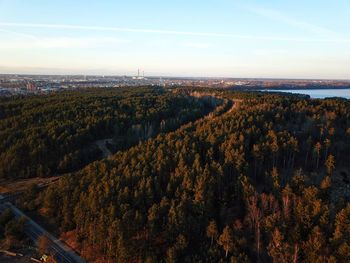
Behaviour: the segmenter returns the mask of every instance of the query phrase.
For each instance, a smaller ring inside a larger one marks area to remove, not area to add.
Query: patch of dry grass
[[[16,181],[6,180],[0,181],[0,194],[5,194],[19,192],[26,190],[30,185],[35,184],[40,187],[43,187],[53,183],[57,181],[57,180],[61,177],[57,176],[56,177],[42,178],[38,177],[25,179],[14,180]]]

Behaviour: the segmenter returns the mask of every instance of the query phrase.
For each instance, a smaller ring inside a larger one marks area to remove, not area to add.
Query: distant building
[[[144,75],[144,70],[142,76],[140,74],[140,69],[138,69],[138,73],[136,77],[135,75],[132,79],[137,80],[145,80],[146,79]]]
[[[37,89],[36,85],[30,82],[28,83],[27,84],[27,90],[30,91],[37,91]]]

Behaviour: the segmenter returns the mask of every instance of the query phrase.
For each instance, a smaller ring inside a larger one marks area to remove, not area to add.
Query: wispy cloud
[[[37,39],[37,37],[33,36],[33,35],[21,33],[10,30],[0,29],[0,32],[3,32],[11,35],[16,36],[23,38],[33,39]]]
[[[58,37],[40,38],[34,37],[36,38],[30,38],[25,41],[18,39],[5,39],[0,42],[0,49],[41,49],[64,48],[89,48],[114,45],[121,44],[129,42],[125,39],[113,38],[98,38],[76,37]]]
[[[284,13],[277,10],[264,8],[259,6],[252,6],[246,5],[245,8],[246,9],[251,12],[257,15],[288,25],[302,30],[316,34],[319,36],[334,36],[335,34],[334,32],[324,27],[319,26],[308,22],[302,21],[299,19],[294,18],[285,14]]]
[[[75,25],[61,24],[49,24],[27,23],[20,23],[0,22],[0,26],[4,27],[17,28],[43,28],[58,29],[77,30],[98,31],[121,32],[135,33],[154,34],[167,35],[190,36],[198,37],[221,38],[228,38],[243,39],[254,40],[271,41],[306,42],[321,42],[344,43],[350,43],[350,38],[328,37],[307,38],[303,37],[281,37],[277,36],[257,35],[245,35],[226,33],[202,32],[180,31],[169,30],[151,29],[132,28],[116,27],[94,26]],[[275,15],[277,19],[281,19],[289,23],[296,24],[301,27],[305,24],[300,22],[299,22]],[[318,32],[320,28],[309,25],[308,28]]]

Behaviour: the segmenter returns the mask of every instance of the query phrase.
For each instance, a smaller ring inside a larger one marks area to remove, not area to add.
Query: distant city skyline
[[[250,1],[237,0],[205,1],[194,0],[164,1],[157,0],[145,1],[100,1],[78,0],[74,1],[14,0],[0,0],[0,73],[35,74],[129,75],[136,75],[138,68],[145,71],[145,75],[153,76],[260,78],[327,79],[350,79],[350,2],[345,0],[328,1],[322,0]]]

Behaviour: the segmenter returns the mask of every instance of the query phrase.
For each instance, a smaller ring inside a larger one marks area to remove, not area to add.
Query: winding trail
[[[189,125],[208,119],[214,119],[223,115],[224,114],[229,113],[236,109],[242,100],[236,100],[225,98],[221,96],[210,95],[210,93],[193,93],[188,96],[190,96],[196,98],[208,97],[212,97],[213,99],[217,99],[231,101],[232,105],[229,109],[221,113],[220,115],[214,116],[215,111],[220,107],[222,106],[222,104],[218,105],[215,109],[207,114],[207,115],[203,116],[192,122],[183,124],[174,131],[181,129],[188,126]],[[108,138],[106,139],[98,140],[93,143],[99,148],[102,153],[102,158],[107,158],[112,155],[114,154],[108,149],[106,144],[109,143],[109,144],[113,144],[113,138]]]
[[[230,113],[237,109],[238,108],[240,104],[243,100],[239,99],[232,99],[233,106],[232,104],[232,107],[225,113]]]

